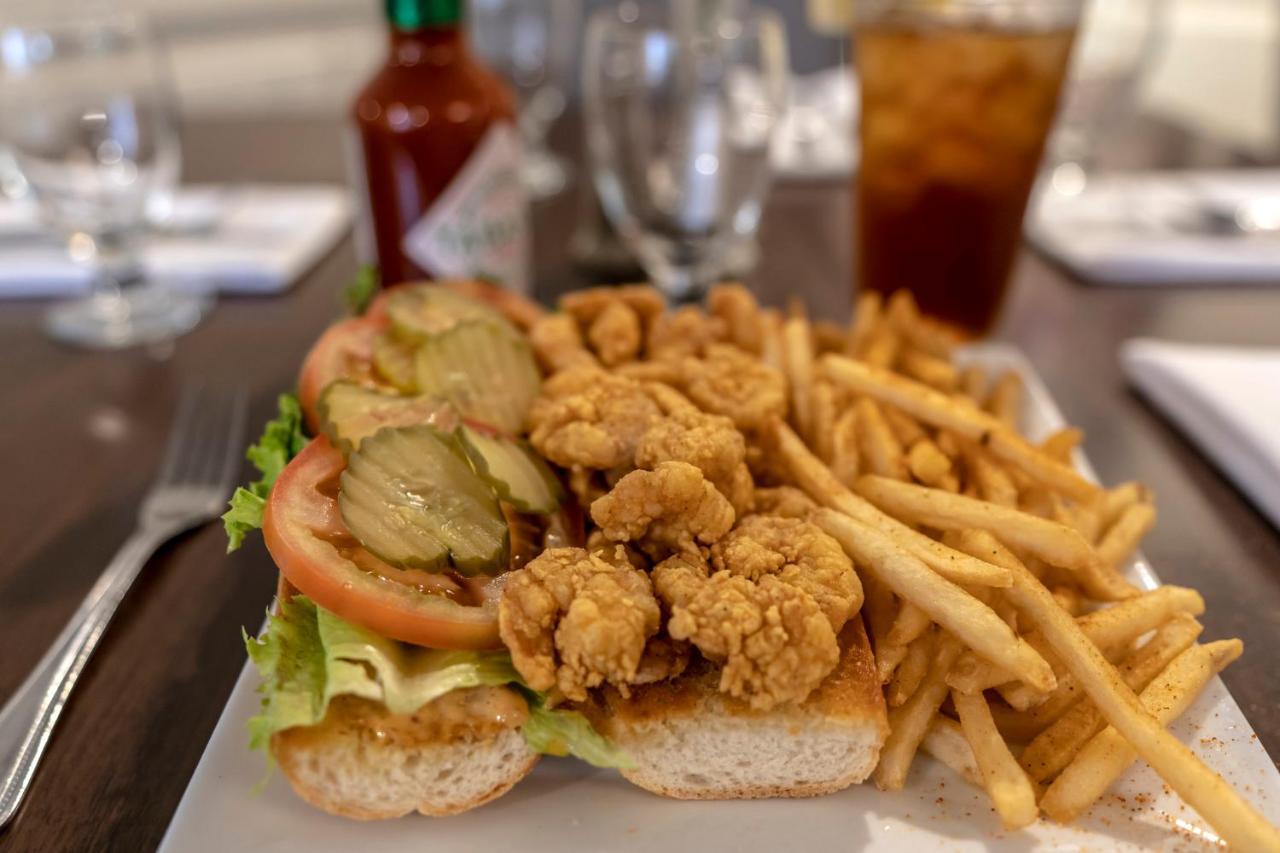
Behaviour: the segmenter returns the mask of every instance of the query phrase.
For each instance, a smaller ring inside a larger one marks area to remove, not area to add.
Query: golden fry
[[[987,377],[985,371],[977,365],[971,365],[962,369],[960,375],[960,390],[966,396],[975,401],[983,399],[987,391]]]
[[[906,462],[911,475],[919,482],[932,487],[940,487],[945,477],[951,473],[952,468],[950,459],[929,438],[923,438],[913,444],[907,454]]]
[[[812,417],[812,429],[811,443],[818,457],[829,464],[834,460],[834,424],[836,416],[835,390],[829,382],[821,381],[814,384],[811,397]]]
[[[1103,530],[1112,526],[1129,506],[1138,503],[1152,503],[1152,497],[1149,488],[1139,483],[1130,481],[1119,485],[1103,493],[1098,502],[1099,522]]]
[[[998,419],[975,408],[959,404],[946,394],[887,370],[834,355],[826,355],[819,361],[820,372],[855,393],[869,396],[883,403],[896,406],[919,420],[940,429],[951,430],[961,436],[983,444],[998,458],[1020,469],[1036,482],[1041,482],[1080,500],[1093,500],[1101,491],[1068,466],[1049,457],[1012,432]]]
[[[929,631],[919,636],[908,646],[906,655],[893,673],[886,692],[886,697],[890,707],[897,707],[903,704],[918,688],[927,673],[934,646],[934,634]]]
[[[983,780],[975,758],[959,724],[949,718],[939,715],[932,722],[920,746],[924,751],[947,766],[975,787],[983,787]]]
[[[792,480],[818,503],[835,509],[877,529],[900,543],[937,573],[956,583],[981,586],[1000,586],[1008,583],[1008,571],[947,547],[883,513],[868,502],[854,494],[836,479],[835,475],[813,455],[795,433],[778,420],[768,427],[768,437],[776,451],[779,460],[786,468]]]
[[[1238,793],[1165,728],[1147,710],[1094,644],[1086,637],[1076,622],[1054,602],[1052,595],[1015,557],[997,544],[987,555],[1013,572],[1014,585],[1006,592],[1024,614],[1039,628],[1059,658],[1107,720],[1147,763],[1231,845],[1241,849],[1280,849],[1280,833]]]
[[[912,761],[931,723],[948,694],[944,676],[960,651],[960,644],[947,634],[938,638],[934,657],[924,679],[909,699],[902,705],[889,711],[889,734],[881,750],[879,762],[873,774],[874,781],[880,790],[899,790],[904,786]]]
[[[907,447],[927,438],[927,434],[917,421],[901,411],[891,406],[881,406],[881,412],[901,445]]]
[[[997,730],[986,700],[981,694],[969,694],[953,691],[951,696],[960,720],[960,724],[981,772],[982,780],[1005,829],[1015,830],[1034,822],[1038,814],[1035,791],[1031,783]]]
[[[859,455],[867,470],[883,476],[901,480],[906,479],[907,473],[902,447],[883,416],[881,409],[873,400],[863,397],[853,406],[857,414],[857,433],[859,440]]]
[[[956,390],[959,384],[959,374],[957,368],[949,361],[929,355],[919,350],[909,348],[902,351],[896,364],[904,374],[916,380],[945,393],[950,393]]]
[[[1083,442],[1084,436],[1083,431],[1075,427],[1065,427],[1057,430],[1041,442],[1040,450],[1049,456],[1065,464],[1069,464],[1072,459],[1072,453]]]
[[[880,532],[850,517],[829,509],[815,513],[815,521],[839,542],[860,567],[874,573],[899,595],[927,613],[932,619],[966,645],[1023,680],[1043,690],[1052,690],[1055,682],[1050,665],[1023,640],[990,608],[959,587],[929,569],[925,564]]]
[[[1140,541],[1154,525],[1156,520],[1156,511],[1153,505],[1146,503],[1135,503],[1126,508],[1115,522],[1103,535],[1097,547],[1098,552],[1105,565],[1116,570],[1131,557]]]
[[[814,373],[813,366],[813,343],[808,320],[802,316],[792,316],[785,320],[782,327],[784,364],[791,395],[791,417],[801,435],[811,440],[813,423],[812,398]]]
[[[1019,763],[1034,781],[1043,782],[1058,774],[1091,738],[1106,727],[1106,721],[1093,703],[1086,699],[1077,703],[1033,739],[1019,757]],[[1151,640],[1131,653],[1118,668],[1121,677],[1132,690],[1142,690],[1177,656],[1193,644],[1203,628],[1192,616],[1180,614],[1162,626]]]
[[[1231,847],[1246,850],[1280,849],[1280,833],[1255,812],[1239,795],[1164,728],[1188,709],[1211,678],[1240,656],[1244,646],[1237,638],[1193,646],[1180,654],[1142,691],[1140,708],[1134,711],[1146,728],[1160,731],[1163,739],[1180,746],[1180,760],[1194,762],[1195,774],[1181,768],[1165,780],[1202,814]],[[1089,808],[1141,753],[1113,726],[1092,737],[1046,791],[1041,804],[1046,814],[1061,823],[1073,820]],[[1212,804],[1212,815],[1193,802],[1192,793],[1201,801]],[[1167,765],[1174,765],[1174,760],[1161,756]],[[1159,764],[1147,759],[1159,771]]]
[[[861,460],[858,443],[857,412],[851,407],[840,415],[833,428],[831,470],[842,485],[849,486],[855,481],[861,470]]]
[[[896,517],[946,530],[981,529],[997,534],[1010,544],[1027,550],[1055,565],[1072,569],[1081,569],[1098,559],[1091,546],[1075,531],[1061,524],[1036,517],[1016,509],[874,475],[861,476],[855,487],[859,494],[881,509]]]
[[[874,329],[878,326],[881,314],[882,300],[881,295],[874,291],[862,291],[856,302],[853,316],[851,321],[846,353],[850,358],[861,358]]]
[[[1022,399],[1022,382],[1017,373],[1008,370],[998,378],[986,403],[986,409],[1010,429],[1017,429]]]

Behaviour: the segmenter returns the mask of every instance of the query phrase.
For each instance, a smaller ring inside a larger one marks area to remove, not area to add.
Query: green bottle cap
[[[394,29],[409,31],[432,27],[456,26],[461,22],[463,0],[385,0],[386,16]]]

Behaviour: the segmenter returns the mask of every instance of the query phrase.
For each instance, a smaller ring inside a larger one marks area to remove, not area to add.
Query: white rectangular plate
[[[245,721],[257,710],[256,673],[246,664],[161,845],[162,853],[198,853],[230,850],[377,851],[572,850],[626,850],[630,851],[827,849],[888,851],[944,848],[959,850],[1136,850],[1198,848],[1216,837],[1144,764],[1136,763],[1085,819],[1068,828],[1044,820],[1019,833],[1004,833],[985,796],[926,756],[917,758],[907,790],[888,794],[867,783],[827,797],[802,800],[682,802],[660,798],[628,784],[614,772],[595,770],[574,760],[547,758],[509,794],[490,805],[456,817],[430,819],[417,816],[375,823],[357,823],[329,816],[300,802],[277,771],[259,794],[252,791],[265,772],[265,757],[248,751]],[[1173,730],[1275,822],[1280,824],[1280,775],[1222,682],[1215,678]],[[1063,424],[1062,416],[1031,366],[1015,349],[984,345],[970,357],[994,370],[1017,369],[1027,385],[1024,422],[1034,439]],[[1149,566],[1140,559],[1129,571],[1146,588],[1158,583]]]

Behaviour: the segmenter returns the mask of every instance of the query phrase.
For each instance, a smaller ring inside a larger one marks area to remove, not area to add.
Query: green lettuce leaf
[[[409,714],[453,690],[478,686],[515,685],[529,705],[529,718],[521,729],[527,744],[536,751],[562,756],[570,754],[601,768],[631,766],[627,756],[593,729],[589,721],[579,712],[548,708],[545,696],[525,686],[506,651],[468,651],[434,650],[398,643],[342,619],[301,595],[283,604],[278,615],[271,615],[260,639],[245,635],[246,649],[263,679],[261,711],[248,722],[251,748],[266,748],[273,733],[292,727],[318,724],[324,717],[330,701],[338,695],[353,695],[383,703],[392,713]]]
[[[343,291],[343,298],[348,308],[353,315],[360,316],[364,314],[380,287],[380,274],[378,268],[372,265],[365,265],[360,268],[355,277]]]
[[[458,651],[425,649],[394,642],[342,619],[303,596],[295,596],[270,618],[261,638],[245,637],[247,650],[264,681],[262,711],[250,721],[251,747],[264,747],[273,733],[295,726],[315,725],[322,720],[333,697],[350,694],[382,703],[393,713],[408,714],[457,688],[515,683],[520,679],[505,651]]]
[[[628,768],[635,765],[627,754],[597,731],[583,714],[576,711],[547,708],[545,696],[527,688],[522,691],[526,696],[530,714],[521,731],[528,746],[536,752],[558,756],[571,755],[594,766],[604,768]]]
[[[259,440],[248,448],[246,457],[260,473],[260,478],[246,487],[237,488],[229,502],[229,510],[222,516],[228,540],[228,553],[240,548],[247,534],[261,527],[268,494],[277,477],[290,460],[300,452],[307,442],[303,429],[302,411],[297,398],[291,394],[282,394],[278,399],[278,415],[266,424]]]

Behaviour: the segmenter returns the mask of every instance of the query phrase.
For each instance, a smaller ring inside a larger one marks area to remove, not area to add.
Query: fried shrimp
[[[838,542],[814,524],[806,520],[760,515],[752,515],[740,520],[728,534],[710,547],[712,569],[758,582],[766,576],[771,576],[806,593],[814,599],[830,622],[833,632],[838,634],[848,620],[861,607],[863,592],[852,563]]]
[[[810,514],[819,507],[806,493],[796,487],[783,486],[755,488],[754,501],[755,511],[762,515],[787,518],[808,519]]]
[[[587,690],[608,681],[625,691],[627,683],[635,683],[649,638],[659,631],[661,615],[648,575],[629,566],[612,563],[579,548],[549,549],[509,578],[499,602],[499,627],[501,638],[510,651],[514,666],[533,690],[548,690],[556,686],[570,700],[585,701]]]
[[[783,703],[803,701],[835,667],[840,651],[830,622],[812,596],[770,574],[756,580],[722,571],[709,575],[705,562],[684,553],[663,561],[652,572],[655,591],[672,612],[666,628],[672,639],[690,641],[708,659],[722,664],[719,690],[748,702],[754,708],[765,711]]]
[[[710,545],[726,534],[733,525],[735,514],[731,504],[702,473],[698,468],[685,462],[662,462],[652,471],[636,470],[623,477],[608,494],[596,500],[590,507],[591,517],[610,541],[634,543],[653,559],[660,559],[676,552],[697,553],[700,546]]]
[[[728,418],[703,413],[691,408],[655,422],[642,436],[636,448],[635,463],[638,467],[652,469],[663,462],[676,461],[694,465],[727,498],[738,515],[749,511],[754,498],[754,484],[745,463],[746,446],[743,437]]]
[[[787,409],[786,382],[781,373],[732,345],[711,343],[705,347],[705,356],[701,358],[688,357],[682,361],[681,390],[701,409],[710,413],[728,416],[741,431],[755,431],[771,418],[784,416]]]
[[[549,460],[564,467],[579,467],[600,470],[633,467],[636,446],[644,432],[663,415],[660,408],[637,381],[608,374],[598,369],[576,367],[557,374],[544,384],[543,394],[536,401],[529,414],[530,440],[536,449]]]
[[[550,374],[573,367],[597,365],[596,358],[587,350],[578,326],[572,317],[563,313],[543,315],[529,330],[529,341],[540,362]]]
[[[587,327],[586,338],[602,363],[609,367],[633,360],[641,349],[643,332],[641,320],[635,311],[624,302],[617,300],[609,303]]]

